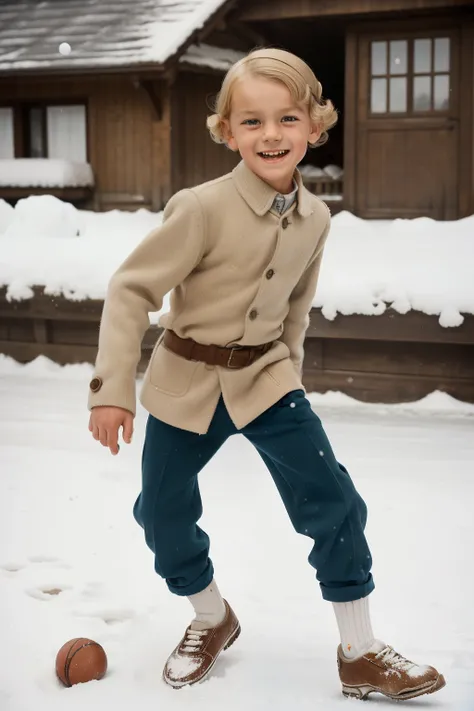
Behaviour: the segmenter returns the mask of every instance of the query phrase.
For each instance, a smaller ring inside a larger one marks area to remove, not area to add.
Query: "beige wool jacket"
[[[149,312],[160,311],[164,295],[171,291],[169,312],[161,317],[159,325],[173,330],[182,338],[191,338],[200,343],[224,346],[257,345],[275,341],[272,349],[250,366],[237,370],[187,360],[167,350],[158,339],[144,377],[140,400],[147,411],[168,424],[200,434],[207,432],[221,393],[231,418],[239,430],[290,391],[301,388],[304,337],[317,284],[324,244],[329,231],[330,215],[327,206],[304,187],[298,170],[295,176],[298,185],[297,202],[282,216],[270,209],[277,193],[241,162],[231,173],[213,181],[177,193],[167,204],[162,225],[150,233],[129,256],[113,276],[109,285],[100,325],[99,346],[94,377],[99,378],[100,389],[89,393],[89,408],[102,405],[118,406],[136,413],[136,373],[143,337],[149,325]]]

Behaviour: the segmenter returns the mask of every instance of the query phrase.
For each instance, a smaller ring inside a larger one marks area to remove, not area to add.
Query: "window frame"
[[[405,118],[410,119],[445,118],[452,114],[454,109],[454,102],[458,99],[454,94],[454,75],[456,68],[455,63],[456,59],[454,50],[455,46],[455,39],[454,34],[450,29],[434,28],[423,31],[409,30],[405,31],[401,30],[388,33],[375,31],[368,36],[367,118],[371,120]],[[407,69],[405,74],[390,74],[390,42],[407,40]],[[415,46],[415,40],[431,39],[431,72],[415,74],[414,68]],[[414,110],[414,85],[416,77],[430,77],[431,99],[433,108],[422,110]],[[406,78],[407,84],[407,102],[405,111],[390,111],[390,79]],[[446,109],[434,109],[434,85],[436,76],[449,76],[449,104]],[[386,79],[386,112],[372,112],[372,79]],[[449,39],[449,71],[435,72],[435,39]],[[372,44],[378,42],[386,42],[387,65],[385,74],[372,74]]]
[[[76,97],[72,98],[68,97],[67,99],[56,98],[51,100],[45,99],[27,99],[19,101],[8,101],[4,100],[0,101],[0,108],[11,108],[13,112],[14,136],[14,158],[30,158],[36,160],[30,156],[30,128],[28,114],[33,107],[41,110],[42,120],[43,145],[47,154],[42,159],[48,159],[47,114],[47,108],[53,106],[83,106],[85,110],[85,130],[86,162],[90,163],[90,138],[89,115],[89,104],[88,100],[82,97]]]
[[[16,115],[15,106],[14,102],[6,102],[0,101],[0,109],[8,109],[11,111],[12,117],[13,151],[13,158],[17,157],[16,156]]]

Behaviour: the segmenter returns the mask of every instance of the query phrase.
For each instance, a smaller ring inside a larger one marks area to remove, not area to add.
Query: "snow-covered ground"
[[[426,217],[410,220],[376,221],[363,220],[347,212],[335,215],[324,258],[314,306],[321,307],[326,318],[333,320],[338,313],[378,315],[384,312],[388,304],[401,314],[413,309],[438,317],[443,327],[457,327],[464,321],[463,314],[474,314],[474,215],[454,222],[436,221]],[[50,196],[32,196],[17,203],[15,209],[0,199],[0,285],[7,285],[8,298],[20,299],[32,297],[31,286],[42,285],[50,293],[62,293],[71,299],[103,298],[111,275],[148,232],[161,224],[163,214],[140,210],[135,213],[112,211],[105,213],[81,211]],[[169,307],[165,299],[164,310]]]
[[[241,619],[243,632],[237,643],[221,657],[210,679],[197,687],[174,691],[161,682],[162,665],[192,617],[188,601],[172,596],[153,571],[153,559],[132,516],[132,506],[140,485],[140,459],[145,413],[139,410],[134,442],[114,458],[90,437],[87,427],[86,393],[91,366],[58,367],[43,359],[24,367],[0,356],[0,633],[0,711],[102,711],[106,709],[152,711],[305,711],[357,708],[341,696],[336,665],[337,628],[330,603],[324,602],[307,561],[310,542],[294,533],[268,473],[252,447],[241,437],[232,437],[200,476],[205,509],[202,525],[210,533],[217,580]],[[311,396],[340,460],[346,464],[369,506],[368,534],[375,562],[376,590],[371,598],[375,633],[416,662],[434,664],[446,674],[447,687],[436,695],[410,702],[411,707],[463,711],[474,709],[474,621],[473,592],[474,408],[437,393],[418,404],[389,406],[364,405],[337,394]],[[103,680],[65,690],[54,677],[55,654],[64,642],[79,635],[100,641],[109,656],[109,671]],[[367,705],[387,709],[394,703],[372,696]]]

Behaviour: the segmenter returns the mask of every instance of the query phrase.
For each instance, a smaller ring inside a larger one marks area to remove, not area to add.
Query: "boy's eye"
[[[243,125],[247,125],[252,126],[258,125],[259,121],[258,119],[248,119],[244,121],[243,120]]]
[[[282,121],[289,122],[293,122],[298,121],[298,118],[295,116],[290,115],[288,116],[284,116],[282,119]]]

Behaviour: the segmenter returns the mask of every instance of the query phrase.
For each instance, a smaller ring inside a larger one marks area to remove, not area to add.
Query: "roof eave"
[[[0,79],[6,78],[10,79],[20,77],[38,77],[49,76],[62,77],[84,75],[93,75],[100,76],[106,74],[129,74],[146,72],[150,72],[162,75],[166,75],[166,69],[164,64],[154,63],[138,63],[128,65],[94,66],[82,66],[63,68],[45,67],[9,70],[0,70]]]
[[[164,64],[165,70],[175,68],[180,58],[193,43],[201,44],[206,38],[233,8],[237,6],[238,0],[225,0],[221,6],[209,17],[204,26],[194,31],[178,49],[175,53],[168,58]]]

